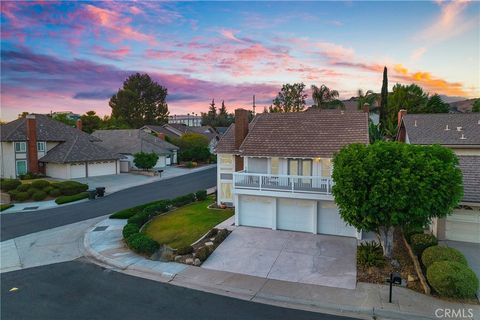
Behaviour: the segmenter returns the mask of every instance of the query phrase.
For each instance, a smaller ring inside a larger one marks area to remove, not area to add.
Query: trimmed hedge
[[[129,248],[136,252],[140,254],[145,254],[150,256],[156,252],[160,247],[158,243],[150,238],[146,235],[142,233],[135,233],[126,238],[126,242]]]
[[[21,181],[17,179],[9,179],[8,178],[0,180],[0,189],[3,191],[10,191],[15,189],[19,186],[21,185]]]
[[[182,247],[178,249],[177,248],[176,254],[179,255],[185,255],[193,253],[194,249],[192,246],[185,246],[187,247]]]
[[[31,185],[32,184],[22,184],[18,186],[15,190],[21,192],[26,192],[30,189]]]
[[[51,188],[53,189],[48,192],[50,196],[54,197],[58,197],[61,196],[61,193],[59,189],[53,187]]]
[[[169,210],[170,206],[170,201],[166,200],[161,200],[154,203],[147,205],[144,209],[143,207],[143,212],[148,214],[151,216],[157,215],[157,214],[166,212]]]
[[[421,255],[426,248],[437,245],[438,241],[435,236],[428,234],[415,234],[411,236],[411,245],[413,250],[417,255]]]
[[[180,207],[194,202],[196,201],[196,198],[194,193],[191,193],[189,194],[175,198],[172,201],[172,205],[176,207]]]
[[[43,189],[49,186],[50,186],[50,182],[45,180],[36,180],[31,183],[31,185],[32,187],[40,189]]]
[[[423,264],[426,268],[430,267],[433,263],[443,261],[453,261],[458,262],[467,266],[469,265],[464,255],[459,251],[453,248],[442,246],[436,246],[432,246],[424,250],[422,254],[421,259]]]
[[[84,192],[88,189],[88,185],[87,184],[83,184],[75,181],[62,181],[64,182],[56,183],[55,185],[60,191],[62,194],[67,196],[79,194],[79,193]]]
[[[169,200],[158,200],[149,203],[130,208],[119,211],[112,214],[109,218],[114,219],[127,219],[131,217],[144,211],[145,208],[150,207],[152,207],[148,211],[153,210],[154,206],[158,205],[161,210],[165,210],[162,207],[166,205],[167,207],[171,204]]]
[[[13,204],[1,204],[0,207],[0,212],[8,209],[14,206]]]
[[[432,264],[427,270],[427,279],[429,283],[436,292],[442,296],[456,298],[473,298],[478,290],[479,284],[478,279],[473,271],[467,266],[461,263],[453,261],[440,261]]]
[[[68,195],[60,196],[54,201],[58,204],[63,204],[80,200],[88,198],[88,196],[89,196],[87,192],[83,192],[73,195]]]
[[[141,212],[136,214],[129,218],[128,218],[127,222],[130,224],[136,224],[139,228],[149,220],[149,216],[148,212],[143,212],[143,211]]]
[[[12,200],[21,201],[25,201],[29,199],[30,198],[30,194],[27,192],[21,192],[14,190],[8,192],[11,197]]]
[[[123,238],[125,239],[132,235],[136,233],[139,233],[139,226],[136,224],[131,223],[127,223],[124,227],[122,231]]]
[[[197,201],[202,201],[207,199],[207,191],[205,190],[200,190],[196,192],[195,195]]]
[[[47,193],[43,191],[35,191],[37,192],[33,193],[32,198],[33,200],[38,201],[44,200],[47,196]]]

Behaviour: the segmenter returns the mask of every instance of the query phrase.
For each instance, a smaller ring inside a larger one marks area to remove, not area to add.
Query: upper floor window
[[[15,152],[26,152],[26,142],[15,142]]]
[[[37,151],[42,152],[44,152],[46,148],[46,143],[44,142],[37,142]]]
[[[232,165],[233,163],[233,157],[230,155],[221,155],[219,156],[220,160],[220,163],[224,165]]]

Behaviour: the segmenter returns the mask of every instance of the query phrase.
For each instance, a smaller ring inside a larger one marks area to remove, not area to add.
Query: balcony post
[[[259,191],[262,191],[262,185],[263,175],[259,175]]]

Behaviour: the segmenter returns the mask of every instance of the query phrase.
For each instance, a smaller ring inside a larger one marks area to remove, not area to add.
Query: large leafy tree
[[[180,151],[179,155],[181,161],[206,161],[210,156],[209,146],[209,142],[208,138],[203,135],[196,133],[186,133],[179,138],[173,139],[172,143],[180,147]]]
[[[59,121],[69,126],[74,127],[76,126],[76,121],[73,119],[69,118],[67,114],[61,113],[57,114],[56,113],[53,117],[54,120]]]
[[[153,168],[156,164],[158,160],[159,156],[155,153],[150,153],[140,152],[134,154],[134,163],[136,167],[142,169],[147,170]]]
[[[388,96],[388,103],[386,125],[387,126],[397,125],[397,117],[399,109],[406,109],[410,113],[421,113],[428,101],[428,94],[424,92],[422,88],[415,84],[406,85],[402,85],[397,83],[393,88],[391,93]]]
[[[474,103],[473,104],[472,108],[472,112],[480,112],[480,99],[476,99]]]
[[[116,118],[122,118],[131,128],[137,128],[147,124],[162,124],[167,123],[169,113],[166,100],[167,94],[167,89],[151,79],[148,74],[143,74],[137,73],[130,76],[124,81],[123,86],[110,100],[109,104],[112,109],[111,117]]]
[[[305,108],[307,95],[304,91],[306,85],[302,83],[295,83],[293,84],[284,84],[279,92],[273,101],[271,106],[269,108],[269,112],[300,112]]]
[[[368,105],[369,107],[373,106],[378,98],[378,95],[371,90],[368,90],[364,93],[362,89],[358,90],[358,104],[357,108],[360,110],[365,106],[363,105]]]
[[[339,91],[328,88],[326,85],[323,84],[319,87],[313,85],[311,86],[312,94],[312,98],[314,103],[312,106],[313,108],[326,109],[335,109],[341,107],[343,107],[343,103],[339,99]]]
[[[82,122],[82,130],[88,133],[91,133],[96,130],[101,128],[102,124],[102,120],[97,114],[96,116],[96,112],[92,110],[87,112],[83,115],[80,118]]]
[[[355,144],[344,147],[333,159],[334,170],[332,176],[335,182],[333,193],[342,218],[349,224],[365,231],[375,231],[379,236],[385,256],[391,257],[393,248],[393,232],[395,227],[423,226],[430,222],[432,218],[447,216],[457,206],[463,195],[462,174],[458,166],[458,159],[450,149],[438,145],[428,146],[421,146],[391,142],[379,142],[371,145]]]
[[[448,103],[445,103],[442,99],[438,94],[434,94],[433,96],[430,96],[427,102],[422,109],[421,107],[420,109],[421,113],[448,113],[450,108]]]

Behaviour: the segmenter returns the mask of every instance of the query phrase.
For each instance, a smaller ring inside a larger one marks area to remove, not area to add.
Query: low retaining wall
[[[414,267],[421,284],[425,294],[430,295],[431,291],[431,290],[423,273],[421,267],[420,263],[416,255],[413,251],[405,237],[402,232],[402,237],[405,245],[410,256],[414,264]]]

